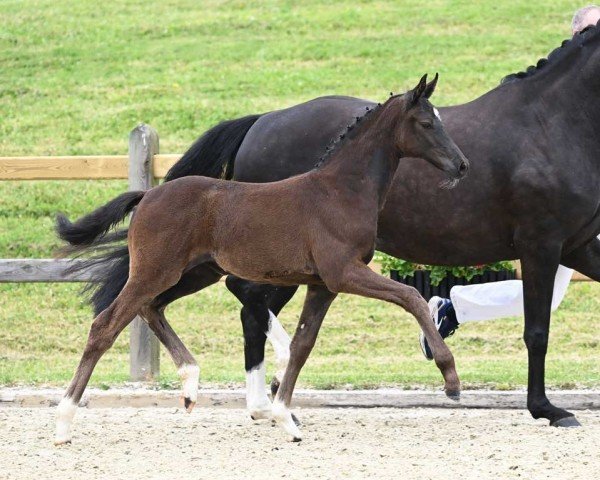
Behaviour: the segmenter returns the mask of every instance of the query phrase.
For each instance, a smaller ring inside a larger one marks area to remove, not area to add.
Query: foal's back
[[[174,262],[180,262],[182,267],[200,261],[214,261],[224,270],[252,280],[283,284],[312,283],[318,279],[311,253],[312,232],[322,224],[323,202],[316,200],[325,193],[326,187],[309,173],[281,181],[263,184],[256,184],[228,181],[198,176],[186,177],[164,184],[149,191],[138,206],[130,230],[130,249],[134,258],[136,250],[146,257],[152,249],[157,255],[164,255],[164,248]],[[164,237],[164,242],[156,242],[156,236]]]

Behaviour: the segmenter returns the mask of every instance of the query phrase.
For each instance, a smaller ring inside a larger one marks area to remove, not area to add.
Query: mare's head
[[[387,103],[394,104],[394,113],[398,115],[398,121],[394,130],[394,142],[401,156],[422,158],[437,168],[447,173],[451,179],[444,186],[452,187],[467,174],[469,167],[469,162],[462,152],[445,131],[439,113],[429,100],[435,89],[438,78],[437,74],[431,82],[427,84],[427,75],[423,76],[416,87],[402,95],[389,99]]]

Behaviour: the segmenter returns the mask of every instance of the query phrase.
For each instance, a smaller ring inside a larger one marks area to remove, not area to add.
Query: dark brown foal
[[[444,377],[447,394],[457,396],[460,388],[452,356],[430,320],[427,305],[415,289],[391,281],[372,272],[366,265],[373,255],[378,215],[401,157],[421,157],[446,172],[453,181],[463,178],[468,168],[467,160],[445,132],[428,99],[435,87],[437,77],[428,85],[424,76],[416,88],[400,96],[393,96],[349,128],[336,147],[308,173],[270,184],[249,184],[202,177],[184,177],[144,192],[128,192],[73,224],[61,219],[62,227],[78,231],[94,230],[100,236],[137,205],[129,230],[128,245],[130,256],[129,279],[111,305],[94,319],[82,359],[59,409],[56,443],[69,442],[71,420],[95,365],[123,329],[139,312],[144,316],[180,367],[195,366],[195,361],[160,314],[151,310],[156,298],[178,282],[184,272],[203,263],[213,264],[218,272],[228,272],[245,279],[278,285],[308,284],[308,294],[296,336],[292,342],[290,361],[273,409],[274,416],[293,439],[300,439],[300,432],[293,422],[288,408],[297,376],[315,341],[322,320],[336,293],[347,292],[391,302],[401,306],[416,317],[432,349],[436,362]],[[197,390],[197,368],[184,371],[184,377],[195,376],[184,388]],[[186,392],[189,407],[194,405],[195,393]]]

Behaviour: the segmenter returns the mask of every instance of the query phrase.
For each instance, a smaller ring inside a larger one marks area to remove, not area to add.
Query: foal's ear
[[[411,97],[410,106],[414,106],[423,95],[427,86],[427,74],[425,74],[420,80],[418,84],[411,92]]]
[[[427,84],[423,93],[423,97],[429,99],[434,92],[436,87],[439,76],[437,72],[434,78],[431,82]]]

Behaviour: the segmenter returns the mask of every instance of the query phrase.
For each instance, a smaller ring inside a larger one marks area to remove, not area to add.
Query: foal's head
[[[469,163],[465,156],[445,131],[438,111],[429,101],[430,96],[434,93],[438,78],[437,74],[431,82],[427,84],[427,75],[423,76],[417,86],[403,95],[393,97],[387,102],[394,106],[393,113],[399,115],[394,131],[394,142],[399,151],[401,156],[422,158],[450,175],[451,179],[445,186],[453,186],[468,173]]]

